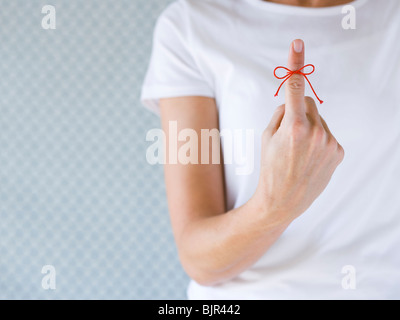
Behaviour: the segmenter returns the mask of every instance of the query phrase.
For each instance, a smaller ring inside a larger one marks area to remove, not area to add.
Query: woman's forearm
[[[181,261],[187,273],[197,282],[203,285],[214,285],[232,278],[248,268],[258,260],[279,237],[289,224],[289,222],[283,222],[271,223],[268,212],[253,198],[242,206],[222,214],[192,221],[186,225],[178,242]]]

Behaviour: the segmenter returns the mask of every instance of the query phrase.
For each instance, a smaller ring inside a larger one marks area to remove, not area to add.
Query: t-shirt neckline
[[[342,14],[342,8],[347,5],[350,5],[357,9],[363,5],[370,0],[354,0],[346,4],[334,6],[326,7],[302,7],[290,5],[276,3],[268,1],[258,0],[244,0],[247,2],[263,10],[284,14],[301,15],[317,16],[332,15]]]

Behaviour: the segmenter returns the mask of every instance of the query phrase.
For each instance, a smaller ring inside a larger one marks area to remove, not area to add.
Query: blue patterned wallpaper
[[[0,299],[185,299],[188,280],[179,263],[168,216],[163,178],[162,167],[149,165],[146,161],[146,149],[149,144],[145,139],[148,130],[159,126],[159,119],[141,106],[139,99],[140,89],[149,58],[155,19],[172,0],[56,0],[52,1],[24,0],[0,0]],[[56,29],[43,29],[42,21],[48,12],[41,13],[44,5],[55,6]],[[55,273],[42,273],[42,268],[47,265],[53,266]],[[48,276],[53,280],[55,288],[46,286]]]

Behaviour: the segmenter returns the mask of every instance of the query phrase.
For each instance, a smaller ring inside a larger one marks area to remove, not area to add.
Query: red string
[[[312,74],[315,70],[315,66],[311,64],[308,64],[298,70],[294,71],[282,66],[277,67],[274,71],[274,75],[276,78],[281,80],[284,79],[284,80],[279,87],[275,95],[275,97],[279,95],[278,94],[283,84],[294,74],[301,74],[306,79],[310,86],[314,94],[320,103],[321,104],[324,102],[319,98],[314,89],[311,83],[307,77],[307,76]],[[282,77],[277,76],[276,71],[279,69],[283,69],[287,71],[286,75]],[[308,67],[312,67],[312,71],[311,71],[307,73],[302,72],[303,68],[304,69]]]

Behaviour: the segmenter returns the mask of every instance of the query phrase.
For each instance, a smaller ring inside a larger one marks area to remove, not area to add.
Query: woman
[[[400,299],[400,201],[398,183],[400,176],[400,41],[400,2],[396,0],[309,0],[181,0],[170,5],[159,18],[155,31],[152,57],[142,92],[142,101],[148,107],[161,115],[162,125],[167,135],[167,159],[171,160],[185,143],[185,136],[174,147],[170,123],[176,124],[177,133],[188,127],[200,137],[203,129],[213,129],[254,134],[254,152],[245,155],[247,161],[254,161],[254,168],[243,173],[237,170],[241,163],[202,161],[213,156],[188,149],[196,159],[188,163],[166,161],[165,176],[172,227],[183,267],[192,279],[188,291],[190,299]],[[285,77],[284,94],[274,95],[283,80],[274,78],[274,71],[279,65],[289,69],[276,69],[276,77]],[[225,160],[232,140],[222,139],[221,149]],[[235,149],[250,143],[246,138],[233,141]],[[306,62],[315,65],[315,72],[311,74],[310,67],[302,69]]]

